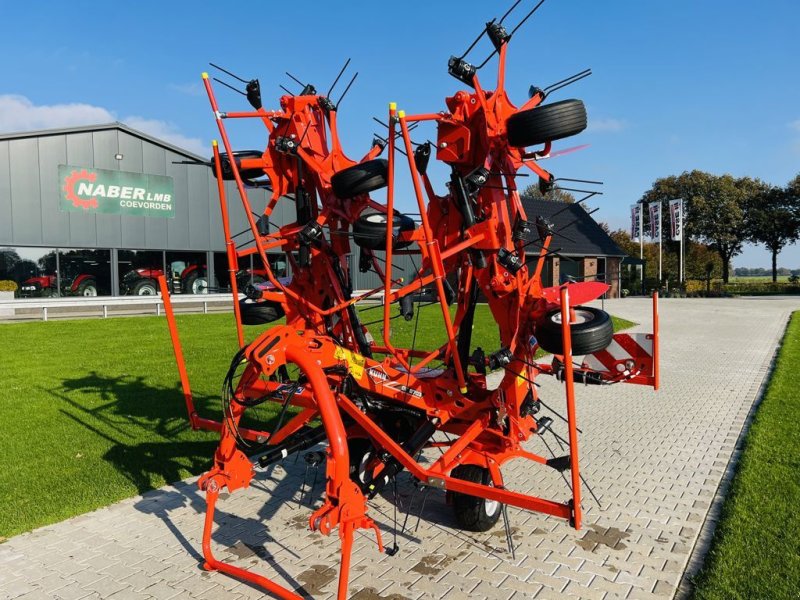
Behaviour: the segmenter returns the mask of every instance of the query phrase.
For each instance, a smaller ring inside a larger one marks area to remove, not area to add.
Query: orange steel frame
[[[385,205],[364,194],[343,201],[332,193],[331,176],[358,163],[343,154],[336,127],[336,113],[321,95],[282,96],[279,110],[222,113],[206,73],[203,79],[227,158],[234,152],[223,122],[229,118],[256,118],[265,125],[270,139],[261,159],[230,160],[236,186],[254,238],[255,248],[237,251],[231,238],[220,151],[215,141],[213,151],[234,304],[235,325],[245,367],[234,393],[238,400],[263,398],[282,384],[269,380],[283,365],[294,364],[308,383],[290,399],[300,412],[274,433],[239,428],[246,403],[232,401],[222,422],[201,418],[195,410],[166,282],[160,278],[162,295],[191,426],[221,432],[213,468],[198,481],[208,500],[202,548],[206,567],[260,586],[280,598],[300,597],[264,576],[216,560],[210,544],[217,498],[224,487],[230,492],[249,485],[255,473],[253,463],[238,446],[235,431],[246,440],[275,445],[285,441],[314,419],[321,421],[327,439],[325,501],[309,518],[309,527],[326,535],[338,528],[342,546],[338,599],[347,598],[349,564],[355,529],[374,529],[379,550],[383,550],[380,532],[368,514],[366,491],[350,478],[347,438],[367,438],[425,485],[568,519],[577,530],[581,527],[581,493],[570,321],[574,318],[571,300],[582,303],[596,299],[609,288],[603,283],[575,283],[544,289],[540,278],[553,235],[544,235],[533,272],[526,266],[513,274],[497,260],[500,248],[514,253],[525,263],[525,244],[511,236],[515,221],[527,218],[516,188],[516,173],[523,167],[549,182],[553,176],[506,140],[506,120],[519,110],[533,108],[545,98],[539,91],[519,109],[509,101],[504,88],[507,43],[500,44],[497,89],[486,92],[475,75],[472,91],[460,91],[446,100],[449,111],[411,116],[389,105],[387,194]],[[533,381],[538,374],[556,374],[554,365],[534,362],[536,323],[554,310],[561,310],[563,354],[555,359],[563,367],[568,427],[571,494],[564,502],[507,490],[500,470],[505,462],[519,457],[543,465],[548,459],[528,451],[521,445],[538,432],[537,419],[521,410],[526,399],[539,400]],[[416,243],[422,263],[414,280],[400,284],[392,276],[393,230],[388,218],[384,285],[352,299],[335,271],[348,275],[349,229],[364,209],[370,208],[394,215],[398,146],[404,150],[421,222],[416,230],[401,234],[401,240]],[[484,372],[470,372],[456,346],[473,284],[484,293],[514,368],[508,368],[498,389],[488,391]],[[487,168],[487,184],[474,193],[474,208],[482,218],[469,226],[455,206],[453,191],[438,197],[426,173],[417,170],[408,124],[421,121],[436,121],[439,134],[437,159],[450,165],[462,178],[480,166]],[[291,223],[270,234],[260,235],[240,170],[262,168],[274,192],[263,213],[268,219],[279,202],[293,202],[286,194],[308,194],[311,222],[326,228],[328,235],[309,247],[310,264],[301,264],[294,255],[301,247],[303,223]],[[447,448],[433,464],[424,466],[346,391],[351,381],[360,392],[415,410],[437,430],[455,435],[451,442],[428,441],[427,446]],[[442,347],[424,350],[395,347],[391,334],[391,303],[433,285],[447,339]],[[258,253],[272,287],[262,292],[262,299],[282,303],[287,324],[272,327],[247,345],[244,340],[235,277],[238,256]],[[355,328],[364,328],[347,308],[383,292],[383,344],[371,343],[368,354],[356,342]],[[452,468],[468,463],[488,469],[493,485],[483,485],[451,477]],[[655,296],[652,370],[628,381],[658,387],[658,316]],[[275,276],[266,255],[269,250],[285,252],[294,274],[287,285]],[[452,316],[446,298],[445,277],[458,274],[458,307]],[[376,145],[359,162],[374,159],[383,149]],[[435,359],[445,367],[433,377],[428,368]],[[467,144],[460,154],[447,149],[459,141]],[[279,149],[286,139],[295,141],[291,152]],[[621,380],[613,373],[601,373],[609,382]],[[486,266],[475,263],[477,252],[482,254]]]

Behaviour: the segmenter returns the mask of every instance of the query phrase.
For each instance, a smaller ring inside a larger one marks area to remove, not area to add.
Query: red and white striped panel
[[[582,368],[590,369],[602,373],[605,379],[650,385],[654,385],[653,334],[639,333],[619,333],[614,335],[609,347],[584,357]]]

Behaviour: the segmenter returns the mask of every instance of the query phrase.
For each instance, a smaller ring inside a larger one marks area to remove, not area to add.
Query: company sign
[[[175,218],[173,181],[171,177],[63,165],[59,165],[60,197],[60,207],[62,211],[109,214],[119,214],[152,217]]]

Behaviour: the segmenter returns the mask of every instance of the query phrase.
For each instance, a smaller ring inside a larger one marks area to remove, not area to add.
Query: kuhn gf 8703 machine
[[[546,104],[549,94],[589,74],[585,72],[544,89],[532,87],[528,101],[517,108],[505,92],[505,64],[510,38],[541,2],[510,32],[503,24],[510,11],[483,29],[495,50],[478,66],[454,55],[446,68],[466,88],[445,99],[445,111],[411,115],[389,104],[386,137],[379,137],[359,161],[344,154],[337,129],[338,103],[306,83],[300,93],[281,96],[278,109],[263,108],[258,80],[244,81],[252,111],[224,112],[219,107],[208,75],[202,76],[224,148],[214,147],[212,166],[218,179],[230,270],[235,274],[240,256],[259,255],[269,283],[248,288],[249,300],[240,303],[235,276],[231,278],[240,348],[233,359],[223,387],[223,418],[219,422],[199,417],[194,410],[174,321],[168,314],[192,426],[221,431],[213,468],[199,480],[208,500],[203,545],[206,566],[257,585],[282,598],[300,597],[267,577],[215,559],[210,545],[218,494],[249,486],[256,469],[318,444],[324,447],[325,488],[323,505],[309,515],[308,527],[325,535],[337,530],[342,542],[338,597],[346,599],[351,551],[356,529],[374,529],[379,551],[385,551],[379,529],[368,514],[368,502],[406,470],[419,485],[447,490],[460,528],[482,532],[495,525],[505,505],[561,517],[580,529],[581,510],[574,381],[600,385],[630,383],[658,387],[658,350],[656,297],[653,334],[614,334],[608,313],[585,305],[605,294],[609,285],[596,281],[569,281],[556,287],[542,287],[542,272],[558,233],[545,218],[525,213],[516,182],[523,173],[535,175],[543,193],[559,184],[539,163],[551,155],[551,142],[580,133],[588,124],[584,104],[572,98]],[[540,456],[525,448],[526,439],[544,434],[553,420],[542,415],[535,379],[544,374],[564,382],[569,454],[557,458]],[[549,470],[570,471],[568,499],[554,500],[513,491],[502,476],[504,464],[521,458]],[[430,292],[439,309],[445,344],[434,348],[401,347],[391,333],[395,317],[418,321],[423,289]],[[230,234],[223,180],[235,180],[254,240],[252,247],[237,249]],[[266,149],[256,152],[235,150],[224,127],[228,119],[255,119],[267,129]],[[499,330],[500,347],[483,350],[471,340],[477,303],[486,302]],[[279,403],[279,416],[272,432],[242,426],[243,415],[266,402]],[[348,257],[357,252],[359,269],[376,271],[383,285],[354,296]],[[412,218],[398,211],[394,183],[403,170],[410,179],[419,218]],[[273,194],[263,213],[253,214],[247,188],[268,185]],[[273,231],[264,226],[279,203],[291,206],[296,220]],[[362,322],[359,309],[365,305],[383,311],[377,340]],[[282,318],[286,318],[245,345],[242,325]],[[272,272],[267,253],[284,252],[291,269],[291,278],[277,278]],[[432,158],[447,166],[450,178],[440,193],[427,173]],[[411,254],[417,269],[413,277],[399,278],[392,260],[398,254]],[[497,55],[497,87],[486,90],[478,76],[481,68]],[[436,142],[412,142],[412,130],[423,121],[436,124]],[[504,370],[501,383],[492,390],[487,385],[487,371]],[[435,446],[442,451],[435,460],[419,461],[420,452]],[[534,357],[540,348],[554,355],[542,363]]]

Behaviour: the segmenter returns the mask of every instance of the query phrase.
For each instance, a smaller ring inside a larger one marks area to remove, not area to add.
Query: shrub
[[[12,280],[0,280],[0,292],[16,292],[18,288],[17,283]]]
[[[800,294],[800,288],[797,284],[785,282],[754,282],[752,283],[732,283],[724,286],[726,292],[735,295],[765,295],[788,294]]]

